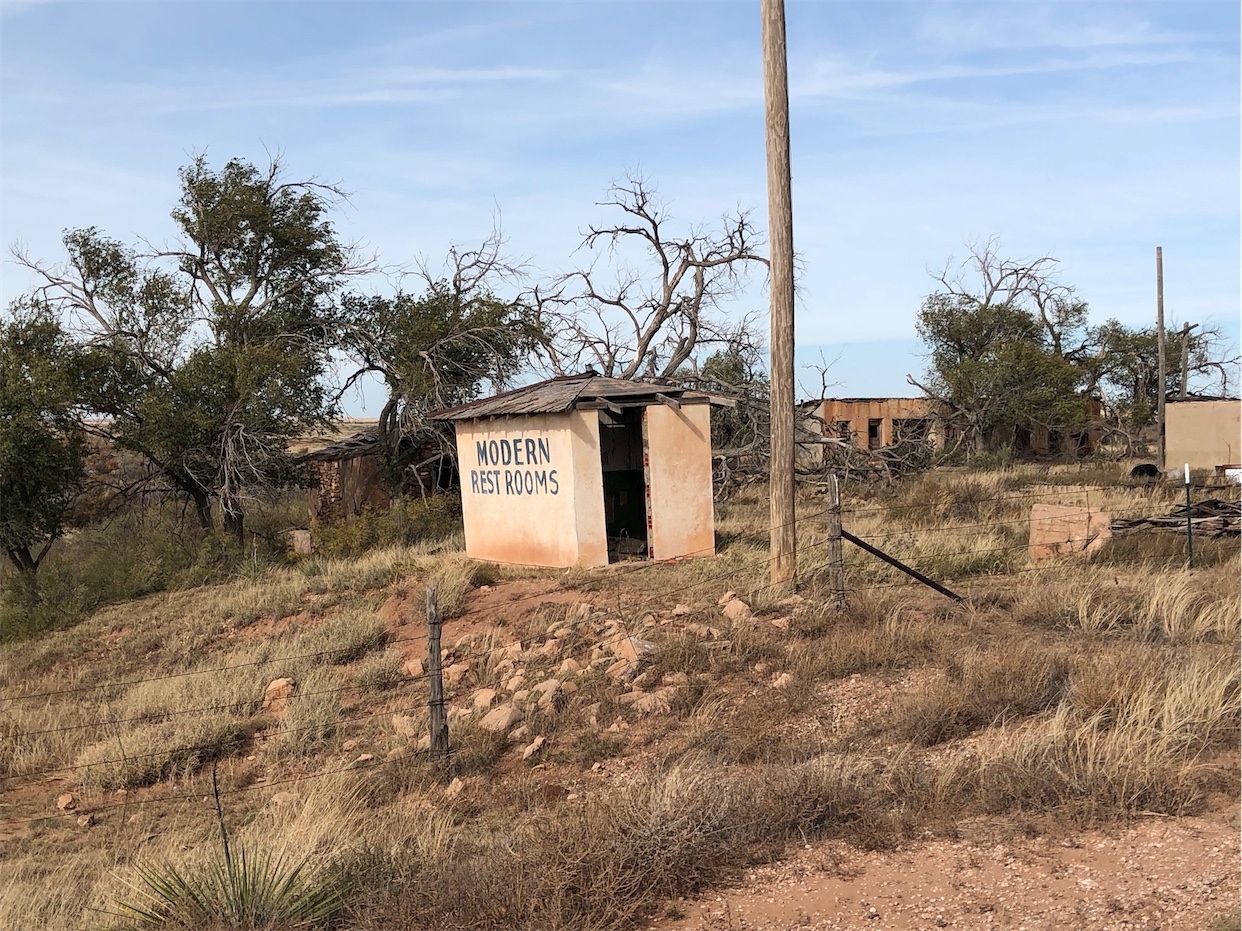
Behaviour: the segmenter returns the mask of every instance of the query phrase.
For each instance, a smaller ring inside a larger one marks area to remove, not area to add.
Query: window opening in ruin
[[[868,450],[879,450],[882,446],[882,419],[870,419],[868,422]]]
[[[600,439],[606,531],[610,562],[631,558],[644,558],[648,551],[646,488],[643,458],[642,412],[640,408],[629,408],[619,414],[600,410]]]
[[[851,422],[847,420],[835,421],[836,438],[846,443],[852,444],[853,440],[851,426]]]

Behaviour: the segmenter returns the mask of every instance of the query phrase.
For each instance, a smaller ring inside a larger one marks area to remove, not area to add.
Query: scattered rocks
[[[731,601],[737,598],[737,593],[733,590],[729,590],[722,595],[718,601],[718,606],[723,606],[727,604]]]
[[[740,599],[736,597],[724,604],[722,612],[727,619],[734,623],[738,623],[749,619],[754,616],[748,605]]]
[[[788,631],[790,628],[790,617],[777,617],[769,620],[770,625],[775,628],[782,631]]]
[[[497,693],[495,689],[487,688],[476,690],[472,698],[472,704],[475,709],[489,709],[496,699]]]
[[[467,662],[455,663],[443,669],[443,679],[446,686],[453,687],[457,687],[471,670],[471,662]]]
[[[677,693],[675,688],[667,687],[648,692],[635,691],[620,696],[618,700],[620,704],[630,706],[633,710],[642,715],[661,715],[668,714],[671,710],[671,703]]]
[[[375,757],[373,754],[367,753],[362,753],[353,761],[356,763],[368,763],[374,761]]]
[[[581,664],[572,658],[568,658],[563,661],[558,669],[558,675],[573,675],[581,672],[582,668]]]
[[[522,712],[509,702],[496,707],[480,720],[479,725],[482,729],[495,733],[504,732],[521,720]]]
[[[342,745],[342,750],[346,752],[350,752],[357,748],[358,744],[358,741],[354,739],[350,739],[345,741]]]
[[[541,735],[535,737],[531,743],[522,751],[522,760],[526,761],[536,753],[544,746],[545,738]]]
[[[91,813],[86,813],[79,816],[76,820],[76,822],[79,827],[90,827],[94,822],[94,815]]]
[[[290,791],[281,791],[274,794],[270,799],[270,803],[276,807],[285,807],[296,802],[299,798],[297,793]]]
[[[413,657],[406,660],[402,668],[404,673],[408,676],[414,678],[421,677],[424,673],[424,665],[421,659]]]
[[[785,689],[789,687],[793,681],[793,676],[787,672],[776,675],[773,679],[771,685],[775,689]]]
[[[693,609],[687,605],[681,604],[677,604],[671,612],[672,616],[677,617],[684,617],[693,614]]]
[[[637,663],[643,658],[652,654],[657,650],[656,645],[649,641],[635,637],[626,636],[614,641],[611,646],[614,655],[631,663]]]
[[[271,681],[266,688],[264,694],[262,709],[274,714],[279,714],[286,710],[289,700],[295,691],[296,683],[292,678],[279,678]]]
[[[504,689],[511,693],[515,692],[522,688],[526,680],[524,675],[517,674],[504,683]]]
[[[606,673],[609,678],[618,681],[633,677],[637,672],[638,668],[636,663],[626,659],[618,659],[608,667]]]
[[[445,793],[448,798],[453,798],[461,794],[465,788],[465,782],[459,777],[455,777],[446,789]]]
[[[76,797],[71,793],[64,793],[57,798],[57,808],[62,811],[73,811],[76,807]]]

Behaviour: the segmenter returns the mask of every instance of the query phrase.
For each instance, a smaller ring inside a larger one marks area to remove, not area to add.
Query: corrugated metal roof
[[[517,416],[567,412],[577,406],[592,401],[637,401],[650,398],[651,403],[660,403],[656,395],[693,402],[707,400],[707,396],[688,392],[684,388],[612,378],[587,372],[579,375],[557,377],[487,398],[442,410],[430,416],[434,419],[455,421],[505,416]]]

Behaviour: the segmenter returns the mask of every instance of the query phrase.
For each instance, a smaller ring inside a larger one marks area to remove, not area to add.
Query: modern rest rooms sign
[[[520,436],[494,439],[476,439],[473,444],[474,448],[475,467],[469,470],[469,486],[472,493],[482,495],[500,495],[527,496],[559,494],[561,482],[553,460],[551,441],[545,436]]]

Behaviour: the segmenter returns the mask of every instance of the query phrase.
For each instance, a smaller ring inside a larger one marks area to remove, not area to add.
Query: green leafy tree
[[[180,171],[181,194],[172,215],[180,235],[172,247],[141,253],[90,228],[66,233],[67,263],[53,267],[17,256],[42,277],[41,295],[67,317],[91,349],[95,376],[90,382],[90,406],[110,419],[110,434],[120,446],[142,453],[174,490],[193,500],[202,526],[211,526],[213,504],[218,502],[224,528],[241,538],[247,499],[292,475],[288,441],[327,419],[335,410],[324,382],[333,338],[337,294],[347,279],[374,269],[353,247],[340,242],[328,214],[344,195],[338,188],[313,181],[287,181],[277,160],[264,170],[235,159],[216,172],[201,155]]]
[[[1157,331],[1155,327],[1134,328],[1111,319],[1091,331],[1092,352],[1085,361],[1091,380],[1105,400],[1111,428],[1125,439],[1127,447],[1132,452],[1141,447],[1144,430],[1154,424],[1160,387]],[[1199,395],[1226,397],[1236,386],[1238,360],[1218,327],[1201,325],[1190,328],[1188,333],[1173,329],[1166,331],[1166,378],[1164,389],[1168,398],[1179,398],[1183,386]]]
[[[438,276],[424,270],[425,289],[418,295],[401,292],[392,297],[348,295],[342,300],[339,332],[342,348],[358,364],[342,391],[367,374],[380,376],[388,394],[379,418],[381,447],[395,493],[404,494],[414,451],[404,440],[413,434],[428,435],[428,412],[476,398],[485,385],[498,391],[526,365],[542,334],[530,309],[519,300],[503,300],[495,291],[517,271],[502,260],[500,235],[492,234],[478,250],[451,249],[445,273]],[[440,455],[450,455],[454,445],[446,435]]]
[[[21,573],[33,576],[62,532],[84,478],[84,438],[78,417],[80,362],[78,349],[46,306],[35,301],[21,300],[9,307],[8,318],[0,327],[0,539],[11,564]]]
[[[1078,299],[1072,289],[1055,281],[1054,260],[1047,258],[1018,263],[998,256],[996,239],[974,249],[966,264],[978,277],[972,283],[946,273],[939,276],[940,288],[925,299],[917,319],[917,332],[928,349],[928,370],[923,380],[907,379],[929,396],[942,402],[973,453],[981,451],[989,437],[1013,436],[1017,430],[1038,426],[1059,429],[1081,426],[1087,421],[1088,370],[1085,363],[1092,351],[1086,328],[1087,305]]]

